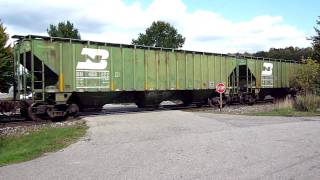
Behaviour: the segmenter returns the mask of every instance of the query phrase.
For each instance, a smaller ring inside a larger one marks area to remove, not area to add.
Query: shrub
[[[313,112],[317,111],[317,110],[320,106],[320,96],[312,95],[308,95],[304,96],[297,96],[294,104],[294,108],[299,111],[304,111]]]
[[[320,93],[320,86],[319,88],[320,80],[320,65],[316,60],[308,59],[302,62],[306,62],[305,63],[297,65],[297,71],[290,73],[289,78],[289,80],[290,86],[298,90],[299,90],[298,94],[305,94],[303,95],[311,94]]]

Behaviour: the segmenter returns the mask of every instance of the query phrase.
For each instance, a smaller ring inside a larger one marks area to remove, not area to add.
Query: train
[[[13,49],[15,82],[14,91],[14,100],[19,102],[21,115],[35,120],[46,118],[52,119],[76,116],[79,112],[89,108],[100,108],[109,103],[134,103],[139,107],[157,107],[162,101],[171,100],[180,100],[184,105],[195,104],[199,106],[209,103],[213,104],[217,103],[219,95],[215,90],[217,83],[225,83],[226,89],[223,98],[224,102],[229,103],[238,102],[252,104],[268,95],[277,98],[296,93],[290,86],[290,77],[297,72],[300,63],[293,60],[289,60],[244,56],[237,56],[225,54],[146,46],[100,42],[65,38],[30,35],[24,36],[16,35],[11,38],[16,39]]]

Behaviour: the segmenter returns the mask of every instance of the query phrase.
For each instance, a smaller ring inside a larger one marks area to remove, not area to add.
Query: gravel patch
[[[47,123],[22,125],[12,126],[4,127],[0,127],[0,136],[16,136],[25,135],[33,131],[38,131],[44,128],[53,128],[66,127],[84,123],[84,120],[80,120],[67,121],[59,122],[51,122]]]
[[[275,104],[271,103],[266,103],[262,104],[256,104],[249,106],[251,105],[230,105],[226,106],[222,109],[222,113],[235,114],[239,115],[242,114],[247,114],[259,112],[264,112],[271,111],[275,108]],[[205,112],[220,113],[220,112],[219,108],[215,107],[202,107],[204,108],[200,108],[188,109],[184,111],[195,112]]]

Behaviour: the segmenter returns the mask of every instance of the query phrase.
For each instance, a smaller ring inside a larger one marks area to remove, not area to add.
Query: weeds
[[[320,106],[320,96],[314,95],[307,95],[305,96],[297,96],[294,104],[294,108],[299,111],[312,112],[316,112],[317,110]]]

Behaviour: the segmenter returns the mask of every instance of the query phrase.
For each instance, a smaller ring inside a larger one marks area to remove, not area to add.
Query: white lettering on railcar
[[[269,87],[273,87],[273,63],[268,63],[264,62],[263,65],[261,73],[261,83],[262,87],[266,87],[265,88]]]
[[[105,49],[83,48],[80,54],[86,57],[85,62],[78,61],[76,68],[76,89],[79,91],[85,91],[91,89],[95,92],[95,89],[102,90],[106,90],[110,88],[110,74],[108,69],[107,68],[108,65],[107,60],[109,57],[109,52]],[[99,62],[94,62],[94,61],[98,61]]]

